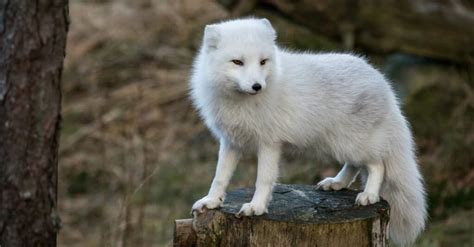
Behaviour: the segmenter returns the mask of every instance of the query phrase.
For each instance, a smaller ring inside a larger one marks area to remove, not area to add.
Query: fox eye
[[[235,59],[231,60],[231,63],[232,61],[235,65],[242,66],[244,65],[243,61]]]
[[[268,60],[269,59],[264,59],[260,61],[260,65],[265,65]]]

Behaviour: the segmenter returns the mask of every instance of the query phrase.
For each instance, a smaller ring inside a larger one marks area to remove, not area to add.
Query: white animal
[[[226,188],[233,173],[243,150],[252,149],[258,153],[258,173],[255,193],[252,200],[242,206],[239,214],[247,216],[265,214],[271,198],[272,187],[278,178],[278,166],[282,144],[287,143],[300,148],[310,148],[318,153],[332,156],[344,166],[337,176],[322,180],[317,186],[325,190],[339,190],[349,186],[359,172],[366,174],[365,189],[356,197],[355,204],[366,205],[378,202],[381,194],[391,205],[390,236],[399,245],[410,245],[424,228],[426,217],[426,204],[422,178],[417,166],[411,132],[390,86],[385,77],[361,58],[347,54],[316,54],[291,52],[277,48],[275,31],[267,19],[239,19],[206,26],[202,46],[195,60],[190,86],[192,99],[201,116],[211,131],[221,142],[216,172],[208,195],[196,202],[191,209],[199,214],[204,208],[213,209],[222,205]]]

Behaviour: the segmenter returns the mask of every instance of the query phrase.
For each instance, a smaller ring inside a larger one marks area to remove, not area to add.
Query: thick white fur
[[[396,98],[387,80],[362,58],[347,54],[317,54],[288,52],[275,46],[276,33],[267,19],[241,19],[206,26],[203,44],[195,61],[191,84],[191,97],[205,123],[221,143],[216,173],[208,195],[193,205],[193,211],[202,212],[203,208],[216,208],[222,204],[227,186],[241,154],[244,149],[256,150],[258,154],[258,173],[255,193],[251,202],[244,204],[239,215],[259,215],[265,213],[270,200],[272,187],[278,176],[278,163],[283,142],[302,148],[309,148],[323,155],[330,155],[346,165],[336,177],[323,179],[318,186],[325,190],[347,188],[361,170],[368,175],[365,189],[357,196],[356,204],[365,205],[377,202],[380,194],[391,204],[390,237],[401,245],[410,245],[425,226],[426,214],[425,194],[422,179],[416,163],[411,132],[401,112]],[[263,88],[257,92],[252,89],[253,83],[260,83]],[[236,59],[244,62],[242,66],[232,63]],[[264,65],[260,64],[263,59],[267,59]]]

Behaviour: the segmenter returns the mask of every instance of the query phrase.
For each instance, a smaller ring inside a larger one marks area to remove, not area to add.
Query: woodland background
[[[195,112],[187,95],[187,84],[193,57],[200,44],[204,25],[228,18],[252,15],[270,19],[279,33],[279,44],[296,50],[327,51],[351,51],[365,56],[392,81],[415,134],[421,169],[425,177],[429,200],[430,222],[426,231],[417,242],[417,246],[474,246],[474,3],[470,1],[368,1],[302,1],[268,0],[264,1],[206,0],[75,0],[70,2],[70,26],[63,79],[63,103],[59,169],[59,207],[62,223],[59,239],[59,246],[171,246],[174,219],[188,218],[192,203],[207,193],[214,171],[218,146]],[[312,184],[324,177],[335,174],[340,166],[334,162],[321,163],[307,155],[288,152],[282,161],[281,183]],[[249,155],[240,163],[230,187],[253,186],[256,170],[256,159]]]

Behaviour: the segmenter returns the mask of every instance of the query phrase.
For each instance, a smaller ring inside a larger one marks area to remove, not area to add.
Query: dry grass
[[[187,98],[187,79],[193,52],[193,42],[198,43],[197,29],[201,29],[203,24],[226,16],[226,12],[214,3],[201,1],[143,1],[139,3],[128,1],[111,2],[85,2],[71,3],[71,15],[72,23],[68,43],[64,88],[63,129],[60,152],[60,209],[62,213],[63,227],[58,239],[62,246],[144,246],[170,244],[172,220],[183,216],[193,198],[189,196],[199,189],[189,186],[189,191],[183,191],[181,183],[189,185],[194,178],[188,174],[188,168],[179,166],[198,154],[199,150],[188,153],[190,137],[200,135],[206,140],[195,139],[193,145],[202,148],[201,141],[214,145],[192,109]],[[209,165],[196,163],[192,166]],[[183,193],[182,200],[176,196]],[[202,163],[210,158],[205,156]],[[213,168],[206,167],[207,172]],[[202,9],[203,3],[207,10]]]
[[[59,238],[60,246],[154,246],[171,245],[173,219],[186,217],[193,202],[206,193],[212,177],[217,150],[217,145],[197,116],[187,97],[187,82],[193,55],[199,43],[203,25],[231,15],[212,0],[195,1],[191,0],[144,0],[136,1],[123,0],[119,1],[76,1],[69,3],[72,22],[69,35],[64,82],[63,123],[60,150],[59,204],[63,225]],[[334,174],[337,167],[321,166],[317,171],[311,158],[287,155],[282,162],[283,174],[282,181],[289,183],[311,183],[323,176]],[[255,158],[247,156],[235,175],[231,187],[252,186],[255,175]],[[289,36],[301,34],[312,44],[314,39],[307,29],[299,28],[285,29]],[[470,184],[474,178],[471,168],[471,175],[462,177],[467,181],[461,185]],[[328,44],[327,40],[322,39],[321,47],[339,47]],[[278,19],[284,26],[284,19]]]

